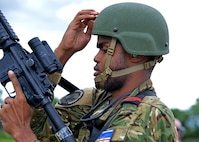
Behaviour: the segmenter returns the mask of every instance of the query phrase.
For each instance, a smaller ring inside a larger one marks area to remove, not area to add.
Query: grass
[[[199,140],[196,138],[186,138],[188,139],[183,139],[182,142],[198,142]]]
[[[0,128],[0,142],[15,142],[13,138],[3,130]]]

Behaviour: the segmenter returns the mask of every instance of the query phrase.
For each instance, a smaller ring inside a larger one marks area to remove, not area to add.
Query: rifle
[[[10,95],[7,90],[5,86],[10,80],[8,76],[8,71],[13,70],[18,79],[28,103],[36,108],[43,107],[50,120],[51,124],[53,126],[56,137],[62,142],[75,142],[75,139],[70,129],[64,123],[59,116],[57,112],[51,103],[51,98],[53,94],[54,86],[48,77],[48,74],[51,74],[55,72],[62,72],[63,68],[61,64],[54,54],[49,46],[46,41],[40,41],[38,37],[31,39],[28,43],[31,48],[33,52],[29,53],[28,51],[21,47],[19,43],[19,39],[10,26],[0,9],[0,49],[2,49],[4,54],[3,58],[0,61],[0,81],[2,85],[6,90],[9,95]]]

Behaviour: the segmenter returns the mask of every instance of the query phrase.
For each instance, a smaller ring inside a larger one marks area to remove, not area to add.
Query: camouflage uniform
[[[146,96],[138,106],[131,103],[125,102],[121,105],[119,101],[114,107],[112,107],[98,119],[88,123],[94,125],[98,128],[102,128],[106,122],[110,120],[110,118],[114,118],[111,122],[107,130],[104,130],[97,141],[104,141],[110,139],[110,141],[117,142],[121,141],[122,142],[138,141],[145,142],[143,141],[152,142],[177,142],[177,134],[176,129],[174,123],[174,117],[171,111],[167,108],[165,104],[160,101],[156,96]],[[89,112],[89,110],[107,96],[111,96],[111,94],[104,91],[94,89],[93,87],[89,89],[85,89],[83,96],[73,103],[69,105],[62,105],[58,103],[56,106],[56,108],[64,122],[68,125],[72,131],[78,142],[84,142],[88,141],[90,134],[86,124],[80,121],[80,118]],[[50,127],[46,121],[45,113],[41,110],[36,110],[35,116],[32,122],[32,126],[33,130],[41,141],[53,141],[51,142],[57,141],[51,131]],[[132,97],[145,90],[150,90],[154,91],[150,79],[142,84],[131,93],[128,97]],[[111,97],[104,102],[92,115],[92,117],[102,112],[105,107],[110,104]],[[106,134],[109,134],[108,138]]]

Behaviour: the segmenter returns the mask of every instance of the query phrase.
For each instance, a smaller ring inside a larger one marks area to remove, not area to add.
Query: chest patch
[[[115,131],[111,130],[106,130],[108,131],[103,131],[100,135],[96,141],[97,142],[111,142],[111,137],[112,139],[113,133]]]

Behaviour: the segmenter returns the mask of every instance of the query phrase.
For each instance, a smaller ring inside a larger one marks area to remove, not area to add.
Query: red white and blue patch
[[[111,137],[112,139],[113,133],[115,131],[111,130],[106,130],[108,131],[103,131],[96,141],[97,142],[111,142]]]

